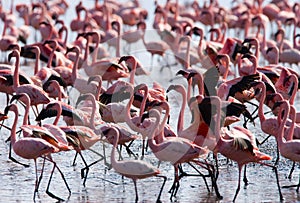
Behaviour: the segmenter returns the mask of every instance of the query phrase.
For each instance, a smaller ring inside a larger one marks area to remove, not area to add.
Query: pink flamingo
[[[14,50],[8,55],[10,61],[12,57],[15,57],[16,58],[14,75],[14,81],[13,88],[16,93],[23,93],[23,92],[27,93],[30,98],[31,103],[30,104],[35,106],[36,108],[36,110],[38,110],[37,107],[38,104],[46,104],[50,102],[50,99],[45,91],[41,88],[35,85],[31,84],[26,84],[20,85],[19,80],[19,76],[18,78],[19,73],[20,59],[20,55],[19,51],[15,50]]]
[[[142,36],[143,43],[147,51],[150,52],[151,56],[151,69],[153,66],[153,56],[155,55],[164,56],[165,52],[170,48],[167,43],[166,43],[162,41],[157,42],[155,41],[146,42],[145,39],[146,23],[144,22],[139,22],[138,25],[141,29],[143,32],[143,38]]]
[[[235,201],[237,196],[240,189],[241,172],[243,165],[248,164],[246,163],[254,162],[273,168],[275,173],[276,177],[280,200],[283,200],[283,197],[280,188],[278,177],[277,168],[261,161],[266,160],[270,160],[271,158],[270,156],[259,151],[255,143],[255,137],[251,132],[244,128],[240,127],[236,127],[236,131],[229,131],[225,128],[220,128],[220,123],[221,115],[220,113],[221,101],[219,97],[212,97],[212,103],[216,105],[217,117],[216,116],[215,134],[218,141],[216,148],[214,150],[214,155],[218,152],[227,157],[237,162],[238,163],[239,173],[238,187],[237,187],[233,201]]]
[[[291,65],[294,64],[299,64],[300,60],[300,52],[299,50],[294,48],[288,49],[283,50],[283,39],[285,35],[285,31],[283,29],[279,29],[279,32],[283,32],[282,33],[283,36],[281,42],[280,40],[279,51],[279,61],[283,63],[287,63]]]
[[[108,129],[109,133],[105,133],[109,135],[109,139],[113,139],[113,147],[111,153],[111,162],[112,166],[115,170],[117,172],[124,176],[132,179],[134,183],[136,196],[135,198],[135,202],[138,202],[138,194],[136,182],[138,179],[142,179],[154,176],[163,178],[164,180],[159,193],[157,200],[157,202],[160,202],[160,199],[163,188],[167,179],[166,176],[160,175],[161,172],[156,168],[150,164],[144,161],[140,160],[129,160],[117,161],[115,156],[115,152],[117,145],[119,137],[119,131],[116,129],[112,127],[112,128]]]
[[[18,140],[17,141],[16,134],[16,129],[18,118],[18,109],[16,105],[12,104],[6,108],[6,112],[10,111],[14,112],[15,116],[11,132],[11,141],[14,152],[19,156],[26,159],[34,159],[35,164],[36,176],[34,195],[34,200],[35,198],[35,193],[37,192],[40,180],[38,180],[36,159],[39,157],[50,155],[51,153],[55,153],[59,151],[59,149],[55,147],[51,144],[43,139],[39,138],[25,137]],[[49,196],[58,199],[60,202],[62,199],[56,196],[49,191],[49,188],[53,173],[56,167],[59,171],[64,181],[69,192],[70,196],[71,192],[63,175],[61,171],[53,160],[45,157],[43,157],[54,164],[50,177],[47,188],[46,192]]]
[[[155,122],[151,124],[148,128],[148,142],[149,146],[156,157],[161,161],[166,161],[171,163],[174,167],[174,181],[172,186],[170,190],[171,194],[171,198],[176,195],[179,187],[179,181],[181,177],[178,174],[179,164],[183,163],[187,163],[195,161],[197,164],[198,162],[194,160],[201,157],[207,157],[208,150],[197,145],[192,143],[190,140],[184,138],[176,137],[169,137],[165,138],[163,135],[162,140],[161,139],[162,134],[160,133],[164,124],[159,124],[160,119],[160,115],[159,111],[155,109],[151,109],[149,112],[149,116],[155,118]],[[218,198],[222,199],[222,197],[219,193],[217,188],[214,183],[214,187]],[[157,143],[156,139],[153,137],[159,134],[161,142]]]
[[[278,147],[282,156],[295,162],[299,162],[300,160],[299,154],[298,150],[300,145],[300,140],[296,139],[287,139],[289,140],[283,139],[285,133],[284,130],[284,123],[287,121],[288,115],[290,111],[290,106],[288,102],[284,100],[280,106],[280,109],[278,119],[279,125],[280,125],[276,138],[278,145]],[[293,133],[294,129],[295,122],[292,122],[292,124],[289,129],[288,133],[290,138],[291,138]],[[296,185],[297,187],[296,191],[299,192],[300,182]],[[283,113],[283,117],[281,120],[282,112]],[[286,187],[290,187],[292,186],[288,186]]]

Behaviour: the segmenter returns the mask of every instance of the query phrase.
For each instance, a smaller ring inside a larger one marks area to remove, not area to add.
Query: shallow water
[[[76,166],[72,166],[73,159],[75,152],[72,151],[68,152],[61,152],[52,156],[63,172],[72,192],[67,202],[134,202],[135,198],[133,182],[129,179],[123,178],[112,169],[109,171],[102,161],[90,168],[85,189],[83,186],[80,176],[80,170],[83,166],[82,162],[78,157]],[[25,168],[8,160],[8,155],[9,145],[5,141],[10,135],[9,131],[1,128],[0,149],[0,202],[31,202],[33,198],[33,194],[35,179],[34,162],[20,159],[14,155],[20,161],[31,164],[29,168]],[[238,196],[236,202],[279,202],[279,197],[274,173],[272,169],[258,164],[249,164],[247,167],[247,176],[250,184],[245,188],[241,181],[241,188]],[[174,201],[179,202],[216,202],[216,196],[214,191],[208,192],[202,178],[200,177],[184,177],[180,182],[180,188]],[[227,160],[223,157],[219,156],[220,175],[218,181],[219,190],[224,199],[219,202],[227,202],[232,201],[237,186],[238,174],[238,169],[235,163]],[[175,72],[181,68],[180,66],[171,67],[171,71],[167,68],[160,72],[159,69],[166,61],[160,59],[158,62],[155,57],[153,70],[150,76],[139,76],[135,78],[137,83],[143,82],[151,85],[154,80],[160,83],[163,87],[167,88],[170,84],[169,79],[173,77]],[[146,179],[138,180],[139,202],[153,202],[156,200],[162,180],[156,177]],[[299,169],[297,165],[291,182],[287,178],[292,162],[281,157],[278,168],[280,182],[281,186],[285,185],[296,184],[298,180]],[[44,176],[41,183],[39,192],[36,198],[36,202],[56,202],[56,200],[51,198],[45,193],[52,165],[48,162],[45,167]],[[168,192],[172,184],[173,178],[173,167],[168,163],[161,163],[160,168],[162,174],[168,177],[161,199],[164,202],[170,202],[170,195]],[[56,171],[51,184],[50,190],[56,195],[66,200],[68,197],[68,192],[60,176]],[[181,103],[180,97],[175,93],[168,94],[171,107],[171,126],[176,127],[178,113]],[[150,68],[150,55],[142,48],[141,44],[136,44],[132,49],[132,53],[140,59],[146,68]],[[273,156],[273,160],[265,163],[273,164],[276,157],[276,144],[274,138],[270,138],[269,141],[260,147],[261,151]],[[288,189],[281,189],[286,202],[295,202],[300,201],[300,197],[293,187]],[[257,120],[255,126],[249,123],[249,129],[257,136],[260,141],[267,136],[261,132],[259,124]],[[100,158],[92,152],[84,150],[83,155],[88,163],[90,163]],[[159,164],[149,149],[146,153],[145,160],[155,165]],[[135,153],[139,154],[141,150],[141,140],[137,140],[133,144],[131,148]],[[67,16],[74,16],[73,10],[78,1],[72,1]],[[102,143],[98,143],[92,148],[102,154],[103,148]],[[5,96],[1,94],[0,107],[1,111],[5,106]],[[148,39],[157,36],[154,31],[149,30],[147,34]],[[111,149],[110,145],[106,144],[106,151],[108,162]],[[183,165],[186,172],[195,173],[193,169],[187,165]],[[29,67],[21,67],[30,75],[32,72]],[[181,83],[185,85],[185,81],[180,78],[173,83]],[[126,159],[134,159],[129,157],[123,149],[123,157]],[[171,55],[167,57],[170,63],[175,62]],[[11,127],[11,118],[4,123]],[[84,5],[90,5],[93,1],[86,1]],[[42,160],[38,160],[39,170],[42,164]],[[151,26],[152,15],[150,15],[148,21]],[[187,112],[186,119],[186,124],[190,117]],[[209,187],[211,191],[211,181],[208,179]],[[152,4],[148,9],[152,12],[153,8]],[[75,93],[74,93],[70,99],[75,99]],[[204,170],[200,169],[204,174],[208,173]],[[249,105],[249,111],[254,110]],[[7,2],[4,2],[4,6],[7,6]],[[141,4],[147,5],[146,1]],[[59,124],[64,125],[62,120]],[[21,110],[21,115],[23,115],[23,110]],[[32,115],[32,123],[34,123]]]

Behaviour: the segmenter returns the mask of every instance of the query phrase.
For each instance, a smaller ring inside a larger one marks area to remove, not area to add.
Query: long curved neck
[[[204,95],[204,86],[203,77],[201,73],[199,71],[196,76],[197,80],[198,90],[199,95]]]
[[[98,34],[96,34],[96,42],[94,43],[96,43],[94,52],[93,53],[92,59],[92,63],[95,63],[97,59],[98,52],[100,40],[100,35]]]
[[[118,130],[117,130],[114,128],[112,128],[111,131],[113,130],[115,134],[115,138],[113,144],[112,150],[111,152],[111,156],[110,160],[111,158],[111,163],[113,167],[117,164],[117,160],[115,154],[115,153],[117,146],[119,138],[119,134]]]
[[[136,71],[137,63],[135,59],[134,58],[130,61],[132,61],[132,69],[130,74],[130,78],[129,81],[130,79],[129,83],[133,85],[134,85],[134,78]]]
[[[177,128],[177,133],[180,134],[178,133],[182,132],[184,125],[184,111],[186,106],[187,100],[187,95],[185,90],[184,87],[181,86],[178,92],[182,95],[182,103],[178,119]]]
[[[229,60],[230,60],[228,55],[227,54],[225,61],[225,73],[223,75],[223,79],[226,80],[227,80],[228,75],[229,71]]]
[[[87,65],[83,67],[87,67],[88,69],[89,64],[88,60],[89,50],[90,37],[87,37],[86,40],[86,44],[85,51],[84,60]]]
[[[76,53],[75,57],[75,61],[73,65],[72,72],[72,78],[73,84],[77,78],[78,70],[79,56],[79,50],[76,50],[75,55]]]
[[[139,114],[140,118],[143,114],[145,110],[146,103],[148,96],[149,90],[147,85],[146,84],[143,88],[144,92],[143,99],[141,103],[140,110],[140,116]]]
[[[39,70],[39,63],[40,55],[40,51],[39,47],[36,47],[36,54],[35,52],[36,56],[35,64],[34,71],[34,75],[36,75]]]
[[[89,97],[92,103],[92,110],[90,120],[90,127],[94,129],[95,129],[95,113],[97,110],[96,108],[97,106],[95,98],[93,95],[89,95],[91,96]]]
[[[126,124],[133,130],[138,132],[140,131],[139,127],[134,124],[131,119],[131,116],[130,109],[134,99],[133,93],[132,91],[131,97],[126,107]]]
[[[286,137],[287,142],[288,141],[293,139],[295,125],[296,117],[296,110],[294,106],[292,105],[290,105],[290,118],[292,123],[291,124],[289,128],[288,133]]]
[[[62,107],[60,103],[56,103],[56,107],[55,105],[57,112],[57,114],[55,119],[53,123],[53,125],[57,125],[59,120],[62,113]]]
[[[293,91],[289,101],[290,104],[293,105],[295,100],[296,95],[298,88],[298,78],[293,74],[289,77],[291,77],[293,84]]]
[[[200,58],[202,59],[204,56],[202,49],[203,39],[203,31],[202,31],[199,36],[199,41],[197,51]]]
[[[14,88],[16,88],[20,86],[19,81],[19,68],[20,64],[19,62],[20,58],[19,60],[20,56],[18,55],[17,54],[15,63],[14,78]]]
[[[55,47],[55,44],[53,48],[52,46],[52,51],[51,51],[47,65],[48,68],[50,68],[54,57],[55,51],[57,47],[57,44]]]
[[[266,120],[263,109],[265,97],[266,97],[266,88],[264,84],[262,82],[261,85],[261,92],[262,90],[261,94],[262,94],[260,98],[258,111],[258,115],[260,119],[260,121],[261,123],[265,121]]]
[[[99,78],[98,86],[97,87],[97,91],[95,96],[96,100],[99,100],[101,92],[102,86],[102,78]]]
[[[221,120],[221,100],[217,97],[213,99],[212,102],[213,103],[216,105],[216,119],[215,123],[216,121],[215,128],[215,134],[218,141],[220,139],[223,140],[223,138],[220,133],[220,128],[221,128],[220,124]]]
[[[153,117],[155,118],[155,122],[154,125],[153,125],[148,137],[148,142],[149,146],[154,153],[159,151],[160,150],[159,146],[161,145],[159,144],[157,144],[154,138],[154,137],[156,134],[156,128],[158,127],[160,119],[160,114],[157,114]]]
[[[29,112],[30,108],[30,99],[28,95],[26,93],[25,96],[25,102],[24,100],[25,106],[25,111],[23,119],[23,125],[28,125]]]
[[[185,68],[188,69],[190,68],[190,41],[191,41],[189,36],[187,36],[187,48],[185,58]]]
[[[284,129],[285,125],[289,112],[289,108],[288,103],[283,104],[281,105],[285,107],[279,107],[282,109],[279,111],[278,118],[281,116],[283,110],[284,108],[284,116],[282,120],[278,119],[280,122],[279,123],[279,127],[280,125],[277,136],[277,141],[279,149],[281,149],[282,146],[285,142],[283,137],[284,135]]]
[[[164,128],[166,124],[169,117],[170,112],[170,108],[168,104],[166,103],[164,106],[165,112],[166,110],[165,115],[162,121],[159,126],[159,132],[164,133]]]
[[[12,126],[11,133],[11,142],[12,146],[16,143],[17,139],[16,141],[16,129],[18,121],[18,111],[16,108],[14,112],[15,116],[14,121]]]
[[[118,35],[117,40],[116,53],[116,57],[120,57],[120,53],[121,51],[120,52],[121,48],[121,25],[118,21],[117,26],[117,31]]]

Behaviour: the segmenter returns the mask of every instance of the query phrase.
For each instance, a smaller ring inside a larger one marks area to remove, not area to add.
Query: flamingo
[[[208,150],[197,145],[192,143],[190,140],[184,138],[176,137],[172,137],[162,138],[162,142],[158,143],[156,142],[154,137],[159,133],[161,137],[161,128],[165,125],[159,123],[160,119],[160,115],[159,111],[155,109],[151,109],[149,112],[149,116],[155,118],[155,122],[150,125],[147,129],[148,142],[149,146],[156,157],[161,161],[166,161],[171,163],[174,167],[174,181],[172,186],[170,190],[171,194],[171,198],[176,195],[179,187],[179,181],[181,176],[178,176],[178,170],[179,164],[183,163],[187,163],[195,161],[197,164],[198,162],[194,160],[201,157],[203,158],[207,156]],[[214,181],[214,187],[218,198],[222,200],[222,196],[219,194],[217,186]]]
[[[278,119],[279,125],[280,125],[276,138],[278,145],[278,147],[282,156],[295,162],[299,162],[300,161],[299,152],[300,140],[296,139],[290,139],[286,140],[283,138],[285,133],[284,132],[284,123],[287,121],[288,115],[290,111],[290,106],[288,102],[286,101],[282,101],[282,105],[281,103],[280,108]],[[295,123],[293,121],[289,129],[289,137],[292,137],[293,132]],[[299,192],[300,183],[299,181],[296,191]],[[282,114],[283,112],[283,118],[281,119]]]
[[[117,145],[119,137],[119,132],[116,128],[111,128],[107,130],[109,135],[108,137],[113,140],[113,147],[111,153],[111,162],[112,166],[115,170],[115,171],[124,176],[132,179],[134,184],[135,190],[135,202],[138,202],[138,194],[136,182],[138,179],[142,179],[154,176],[163,178],[163,183],[160,190],[157,200],[157,202],[160,202],[160,199],[163,188],[167,179],[167,177],[159,174],[162,173],[156,168],[150,164],[144,161],[140,160],[129,160],[117,161],[115,156],[115,152]]]
[[[27,93],[30,98],[31,104],[32,106],[33,104],[36,108],[36,110],[38,110],[37,107],[38,104],[46,104],[50,102],[50,99],[45,91],[41,88],[32,84],[26,84],[20,85],[19,80],[19,76],[18,78],[19,73],[20,59],[20,52],[17,50],[13,50],[8,57],[10,61],[12,57],[15,57],[16,58],[14,74],[14,82],[13,87],[14,91],[18,94],[23,92]]]
[[[39,184],[40,180],[38,180],[37,169],[36,159],[39,157],[47,156],[47,155],[58,152],[60,150],[54,146],[43,139],[39,138],[26,137],[18,139],[17,141],[16,134],[16,129],[18,118],[18,108],[15,104],[11,104],[6,108],[6,112],[10,111],[14,112],[15,116],[11,132],[11,141],[14,152],[19,156],[26,159],[33,159],[35,163],[36,180],[35,183],[34,198],[35,200],[35,195],[38,189]],[[53,167],[48,184],[46,192],[49,196],[55,198],[60,201],[62,200],[62,199],[56,196],[49,191],[49,188],[53,173],[56,167],[59,171],[64,181],[69,192],[70,196],[71,192],[63,175],[61,171],[53,160],[45,157],[44,158],[53,163]]]
[[[283,50],[283,39],[285,35],[285,31],[283,29],[279,29],[279,32],[281,32],[283,36],[281,42],[280,40],[279,51],[279,61],[283,63],[287,63],[291,65],[294,64],[299,64],[300,60],[300,52],[299,50],[294,48],[288,49]]]
[[[151,69],[153,66],[153,56],[156,55],[164,56],[165,52],[170,48],[167,43],[166,43],[162,41],[157,42],[155,41],[146,42],[145,39],[146,23],[144,22],[139,22],[138,25],[141,29],[143,32],[143,38],[142,36],[143,43],[147,51],[150,52],[151,56]]]
[[[217,145],[214,150],[214,154],[218,153],[218,152],[227,157],[237,162],[238,163],[239,173],[238,187],[237,188],[233,199],[233,203],[235,201],[239,192],[240,188],[241,171],[243,166],[244,165],[251,162],[255,162],[269,167],[273,168],[274,172],[276,176],[277,183],[280,200],[283,200],[283,197],[280,188],[278,177],[277,168],[261,161],[266,160],[270,160],[271,158],[270,156],[261,152],[257,147],[255,143],[255,138],[253,134],[248,130],[244,128],[237,126],[234,131],[229,131],[225,128],[220,128],[221,113],[220,113],[221,101],[219,97],[212,97],[212,103],[216,105],[217,116],[216,117],[215,134],[218,141]]]

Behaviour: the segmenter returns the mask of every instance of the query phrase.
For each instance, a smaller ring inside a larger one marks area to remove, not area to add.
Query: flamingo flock
[[[283,202],[286,188],[296,186],[298,193],[300,185],[281,186],[281,172],[277,168],[281,157],[294,162],[288,177],[291,181],[295,163],[300,161],[300,114],[296,107],[300,73],[300,2],[280,1],[232,1],[229,9],[217,0],[203,1],[188,1],[183,4],[178,0],[152,1],[154,11],[144,8],[138,0],[121,2],[113,0],[96,1],[92,7],[82,0],[73,8],[67,0],[50,0],[15,4],[13,0],[7,11],[0,2],[0,16],[3,28],[0,44],[2,62],[0,66],[0,90],[2,97],[6,96],[6,105],[0,113],[1,135],[10,134],[9,138],[4,138],[9,145],[8,157],[15,164],[25,168],[30,167],[24,159],[33,159],[35,164],[35,182],[33,200],[38,199],[47,161],[53,165],[45,193],[58,201],[68,200],[72,194],[72,187],[68,183],[68,173],[64,173],[68,168],[61,167],[57,159],[74,150],[74,157],[69,157],[73,167],[77,168],[80,161],[84,166],[80,171],[83,187],[88,189],[89,173],[95,164],[102,164],[107,169],[133,180],[135,194],[126,194],[134,197],[135,202],[139,201],[137,180],[155,177],[162,179],[152,191],[155,195],[156,202],[161,202],[170,177],[161,165],[168,164],[174,168],[173,182],[169,191],[171,201],[185,194],[179,193],[183,178],[191,176],[201,177],[199,183],[205,185],[208,194],[213,194],[216,200],[222,200],[226,195],[219,186],[220,178],[225,172],[218,161],[223,158],[238,164],[237,186],[232,201],[236,201],[240,192],[242,174],[245,187],[249,184],[246,167],[250,162],[271,168],[274,175],[265,177],[278,193],[278,200]],[[65,198],[50,191],[50,184],[57,169],[65,188]],[[275,138],[277,147],[277,158],[275,162],[263,145],[271,135]],[[71,8],[77,15],[72,19],[66,14]],[[95,159],[90,163],[85,157],[92,153]],[[266,138],[261,143],[257,137],[258,132]],[[151,28],[149,22],[149,14],[154,16]],[[111,153],[107,152],[106,148],[111,148]],[[77,160],[78,154],[82,160]]]

